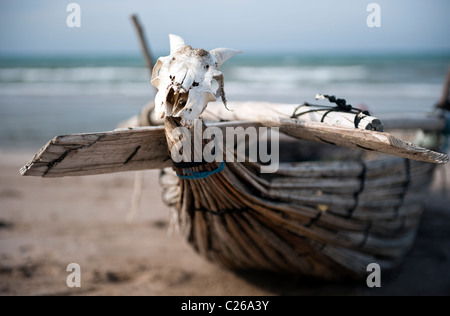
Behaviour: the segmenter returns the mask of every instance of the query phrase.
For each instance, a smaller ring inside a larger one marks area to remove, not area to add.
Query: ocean
[[[141,107],[153,99],[154,95],[142,58],[138,56],[41,57],[3,56],[0,60],[0,148],[25,148],[37,150],[54,136],[73,133],[113,130],[119,122],[139,113]],[[243,54],[234,57],[222,67],[225,78],[225,92],[229,101],[262,101],[300,104],[304,102],[328,104],[324,101],[317,102],[313,99],[317,93],[332,94],[345,99],[354,106],[367,106],[374,115],[381,114],[401,115],[406,112],[422,114],[431,111],[439,98],[450,61],[450,54],[418,55],[334,55],[330,54],[308,55],[259,55]]]

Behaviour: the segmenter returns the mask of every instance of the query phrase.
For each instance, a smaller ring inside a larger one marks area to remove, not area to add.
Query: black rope
[[[325,118],[329,113],[334,112],[334,109],[333,109],[326,111],[324,115],[322,117],[321,122],[324,123]]]
[[[351,113],[356,115],[354,123],[356,128],[358,128],[360,123],[362,119],[362,115],[370,116],[369,112],[365,110],[358,109],[347,103],[345,99],[336,98],[335,96],[324,95],[323,97],[329,100],[330,103],[335,103],[337,106],[314,105],[306,102],[302,105],[298,106],[295,110],[291,118],[296,119],[303,115],[311,113],[316,113],[322,111],[326,111],[322,117],[321,122],[323,123],[327,115],[332,112],[336,112]],[[314,106],[320,108],[318,109],[310,110],[299,113],[297,113],[303,106]]]
[[[362,116],[358,114],[359,115],[355,115],[354,124],[356,129],[357,128],[359,127],[359,124],[363,118]]]
[[[175,168],[180,169],[186,169],[203,166],[209,164],[209,162],[207,162],[204,160],[200,161],[202,162],[185,162],[183,161],[178,163],[174,161],[172,161]]]

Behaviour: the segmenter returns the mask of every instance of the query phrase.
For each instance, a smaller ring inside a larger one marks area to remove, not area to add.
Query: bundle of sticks
[[[342,160],[342,156],[334,157],[336,146],[315,144],[317,152],[328,152],[322,161],[302,161],[281,163],[277,173],[263,175],[259,173],[259,164],[250,162],[227,162],[222,171],[200,179],[183,179],[183,175],[210,172],[220,168],[220,163],[214,162],[184,168],[166,169],[161,173],[160,182],[163,188],[163,201],[172,208],[175,222],[184,236],[197,252],[209,260],[234,269],[259,269],[331,279],[365,276],[368,264],[375,262],[387,269],[397,266],[413,243],[423,210],[423,204],[432,178],[435,165],[411,160],[360,151],[358,155],[349,154],[348,159]],[[174,139],[172,131],[179,126],[175,119],[166,119],[165,130],[169,150],[178,140]],[[289,142],[280,144],[280,150],[290,150],[296,143]]]

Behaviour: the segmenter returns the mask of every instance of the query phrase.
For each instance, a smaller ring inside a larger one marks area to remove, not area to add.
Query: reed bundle
[[[309,157],[293,157],[297,162],[283,162],[275,174],[259,174],[259,163],[227,163],[223,170],[204,179],[189,180],[179,179],[172,169],[162,170],[160,181],[163,188],[163,201],[172,208],[177,225],[184,236],[197,252],[209,260],[234,269],[259,269],[332,279],[365,275],[368,264],[378,262],[385,270],[397,266],[413,244],[434,170],[433,164],[379,154],[348,150],[348,155],[343,160],[342,149],[334,146],[309,143],[318,152],[327,153],[322,160],[308,161]],[[215,162],[193,167],[176,169],[179,175],[216,170],[221,165]],[[174,119],[166,119],[166,135],[169,148],[175,143],[171,131],[178,126]],[[299,144],[291,141],[282,143],[280,151],[290,151]]]

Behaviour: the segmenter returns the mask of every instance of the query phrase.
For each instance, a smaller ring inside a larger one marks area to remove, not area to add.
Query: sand
[[[139,212],[130,224],[126,220],[134,183],[134,172],[97,176],[51,179],[45,179],[19,176],[18,169],[32,157],[32,151],[21,152],[0,149],[0,295],[328,295],[426,295],[431,294],[450,295],[450,197],[442,193],[443,171],[447,170],[447,188],[450,176],[449,167],[439,169],[421,226],[415,246],[399,269],[390,273],[382,273],[382,287],[378,289],[369,289],[364,282],[336,283],[277,275],[263,272],[230,271],[209,263],[195,253],[177,233],[168,235],[169,211],[161,202],[158,181],[158,171],[145,171],[144,194]],[[67,275],[66,268],[69,263],[78,263],[81,268],[81,288],[69,288],[66,283]]]

